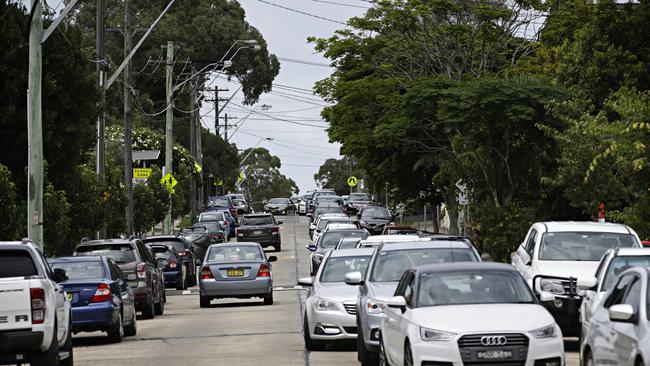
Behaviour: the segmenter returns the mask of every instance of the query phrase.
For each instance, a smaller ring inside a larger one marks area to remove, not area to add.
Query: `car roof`
[[[427,264],[416,267],[416,271],[420,273],[438,273],[443,272],[466,271],[470,271],[474,270],[477,271],[492,270],[512,272],[517,272],[513,266],[509,264],[490,262],[446,262],[448,263]]]
[[[209,248],[216,247],[231,247],[250,246],[255,246],[259,248],[260,244],[256,242],[229,242],[227,243],[223,243],[211,244]]]
[[[106,257],[100,256],[68,256],[64,257],[59,257],[49,258],[47,259],[48,263],[58,263],[79,262],[90,262],[95,261],[95,262],[99,261],[103,262]]]
[[[646,248],[622,248],[618,248],[610,249],[615,257],[624,256],[650,256],[650,249]]]
[[[546,227],[546,232],[596,232],[611,233],[632,234],[632,231],[626,225],[614,223],[604,223],[584,221],[551,221],[549,222],[544,222],[538,223]]]
[[[400,242],[417,241],[421,239],[419,236],[415,235],[373,235],[375,236],[370,236],[363,241],[366,242],[378,243],[381,242]]]
[[[177,241],[181,242],[182,240],[180,237],[171,235],[159,235],[155,236],[148,236],[142,239],[144,242],[153,241]]]
[[[117,239],[105,239],[91,240],[80,243],[79,246],[101,245],[112,244],[132,244],[131,240],[127,239],[115,238]]]
[[[418,248],[433,249],[437,248],[458,249],[469,249],[469,243],[462,241],[432,240],[421,240],[417,241],[399,242],[387,243],[380,249],[383,251],[398,250]]]
[[[271,213],[256,213],[252,214],[247,214],[243,215],[243,217],[248,218],[264,217],[273,216]]]
[[[348,248],[344,249],[334,250],[330,252],[330,257],[341,257],[362,256],[371,256],[375,249],[373,248]]]
[[[322,235],[327,234],[325,233],[340,232],[366,232],[366,230],[365,229],[355,228],[334,228],[328,227],[324,232]]]

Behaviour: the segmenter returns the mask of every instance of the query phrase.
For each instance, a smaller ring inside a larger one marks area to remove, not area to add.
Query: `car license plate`
[[[253,235],[262,235],[262,231],[260,230],[255,230],[257,231],[253,231]]]
[[[228,269],[227,272],[227,276],[230,277],[240,277],[244,276],[244,270],[242,269]]]
[[[73,299],[73,294],[69,292],[66,293],[67,298],[71,303]]]
[[[508,350],[487,350],[485,351],[478,351],[477,354],[477,358],[480,359],[508,359],[512,358],[512,351]]]

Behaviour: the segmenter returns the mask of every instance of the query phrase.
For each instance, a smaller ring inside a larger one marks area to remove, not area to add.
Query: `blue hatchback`
[[[127,283],[127,279],[112,259],[102,256],[83,256],[79,257],[67,257],[48,259],[52,269],[59,268],[65,270],[69,279],[61,283],[72,305],[72,321],[73,333],[101,331],[107,332],[109,340],[116,343],[121,341],[123,336],[133,336],[137,333],[135,303],[133,290]]]

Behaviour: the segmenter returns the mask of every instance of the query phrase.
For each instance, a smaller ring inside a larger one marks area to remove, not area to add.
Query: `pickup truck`
[[[53,271],[47,263],[40,249],[27,239],[20,242],[0,242],[0,364],[30,363],[32,366],[73,365],[71,306],[63,287],[59,284],[67,279],[65,271],[60,269]]]

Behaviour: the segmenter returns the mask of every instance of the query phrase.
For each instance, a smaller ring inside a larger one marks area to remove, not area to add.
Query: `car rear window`
[[[365,239],[368,234],[365,230],[342,230],[340,231],[333,231],[325,232],[322,239],[320,244],[322,248],[331,248],[336,246],[342,237],[343,238],[352,237],[356,238]]]
[[[199,217],[199,222],[210,221],[218,221],[223,219],[223,215],[221,213],[217,214],[216,213],[214,214],[201,214]]]
[[[50,268],[54,269],[59,268],[65,270],[68,278],[73,280],[78,279],[103,278],[105,275],[104,267],[102,263],[98,261],[88,261],[86,262],[66,262],[52,263]]]
[[[168,259],[172,257],[172,253],[170,249],[164,246],[152,246],[150,247],[156,259]]]
[[[223,229],[219,222],[217,221],[206,221],[204,222],[199,223],[201,224],[196,224],[193,226],[194,228],[199,227],[205,227],[210,231],[219,231]]]
[[[215,246],[211,247],[207,256],[207,262],[239,262],[249,260],[256,260],[254,261],[262,260],[262,254],[258,247],[249,245],[245,246]]]
[[[383,251],[378,253],[372,270],[371,281],[380,282],[395,282],[399,281],[406,268],[411,268],[422,265],[430,264],[454,262],[471,262],[479,260],[470,249],[451,248],[422,248],[420,249],[407,249]]]
[[[241,220],[241,225],[244,226],[249,226],[268,225],[272,225],[274,224],[273,217],[269,215],[270,216],[266,216],[248,217],[244,216]]]
[[[84,246],[77,248],[75,255],[78,256],[106,256],[111,258],[116,264],[124,264],[134,262],[137,260],[135,252],[132,246],[128,244],[104,244],[102,245],[96,245]]]
[[[179,251],[186,249],[182,242],[178,241],[172,241],[174,240],[168,241],[157,240],[153,240],[151,241],[145,241],[146,244],[156,244],[161,245],[170,246],[174,248]]]
[[[0,278],[13,277],[20,277],[37,275],[38,273],[31,255],[26,250],[2,250],[0,253]]]

